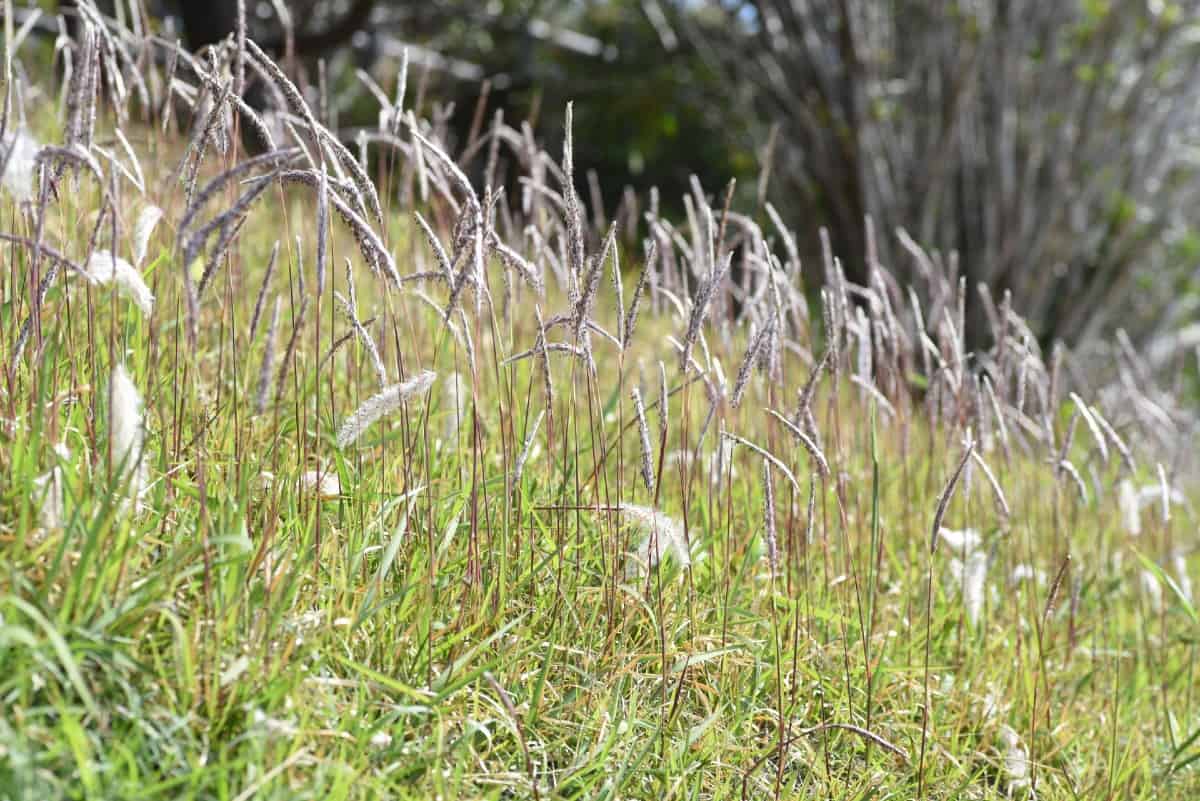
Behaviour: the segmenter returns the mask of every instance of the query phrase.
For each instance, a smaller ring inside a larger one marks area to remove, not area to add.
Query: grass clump
[[[1044,355],[1007,299],[993,312],[991,347],[969,354],[963,340],[966,291],[951,260],[906,244],[928,268],[923,286],[903,289],[877,260],[864,287],[847,281],[835,256],[801,266],[780,219],[736,211],[695,182],[683,224],[647,212],[637,229],[599,228],[575,191],[570,138],[558,160],[500,121],[479,142],[456,149],[439,127],[442,109],[387,107],[356,158],[309,106],[302,89],[258,48],[217,47],[206,61],[86,16],[64,120],[36,118],[31,131],[62,146],[9,147],[8,159],[33,158],[35,190],[4,196],[0,406],[0,798],[737,798],[741,797],[1114,798],[1186,797],[1197,790],[1196,624],[1190,577],[1195,519],[1185,491],[1186,416],[1124,350],[1112,386],[1089,387],[1068,354]],[[161,53],[191,132],[172,129],[165,95],[144,105],[80,74],[108,48]],[[280,101],[261,112],[238,104],[229,88],[242,69],[275,87]],[[238,131],[249,128],[277,149],[246,156]],[[54,94],[49,80],[22,88],[27,105]],[[627,299],[618,258],[638,277]]]

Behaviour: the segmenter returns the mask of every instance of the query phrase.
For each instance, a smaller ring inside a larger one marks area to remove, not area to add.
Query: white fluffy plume
[[[144,472],[142,458],[144,443],[143,405],[142,398],[123,364],[118,364],[113,371],[110,384],[110,406],[109,429],[112,461],[114,468],[120,471],[122,477],[131,477],[131,494],[136,494],[142,490]]]
[[[140,213],[134,225],[133,238],[133,265],[140,267],[145,258],[150,238],[155,228],[163,216],[163,212],[159,207],[152,205],[147,205]]]
[[[956,586],[961,593],[964,610],[969,621],[973,626],[978,624],[985,602],[986,578],[989,565],[989,557],[983,546],[983,541],[979,532],[973,529],[956,530],[941,528],[939,532],[939,542],[955,554],[949,560],[948,565]]]
[[[962,558],[952,557],[949,561],[951,572],[955,578],[962,595],[963,605],[968,619],[972,625],[977,625],[984,607],[986,580],[988,565],[988,555],[983,549],[975,549]]]
[[[1003,745],[1004,772],[1008,783],[1008,791],[1010,796],[1014,795],[1017,791],[1029,788],[1031,783],[1029,758],[1028,753],[1016,731],[1007,725],[1001,725],[1000,738]]]
[[[336,500],[341,494],[340,480],[337,473],[328,469],[319,471],[315,470],[306,471],[300,478],[300,486],[303,491],[315,493],[320,500]]]
[[[148,316],[153,312],[154,297],[137,269],[127,261],[105,250],[95,252],[88,261],[85,269],[89,277],[95,284],[102,285],[113,283],[136,304],[144,315]]]
[[[3,150],[8,151],[8,161],[1,180],[4,188],[18,201],[32,201],[34,188],[34,174],[36,167],[36,158],[40,149],[39,145],[26,131],[22,130],[5,138]]]
[[[357,440],[368,428],[382,417],[400,408],[409,397],[422,393],[428,389],[436,378],[436,374],[431,371],[424,371],[407,381],[390,386],[367,400],[349,417],[345,420],[336,437],[337,448],[341,449]]]
[[[683,567],[690,566],[691,560],[684,530],[681,524],[659,511],[647,507],[629,504],[622,504],[620,510],[627,522],[644,533],[644,538],[637,551],[637,558],[650,567],[657,565],[667,553]]]
[[[42,529],[56,529],[62,527],[64,516],[64,478],[62,468],[56,465],[48,472],[34,479],[34,485],[41,494],[41,500],[39,508],[39,521]]]

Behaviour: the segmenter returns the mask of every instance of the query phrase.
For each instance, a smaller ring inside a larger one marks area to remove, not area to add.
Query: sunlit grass
[[[273,186],[254,209],[201,300],[191,341],[183,271],[175,236],[187,202],[172,174],[184,150],[180,136],[130,124],[148,184],[145,196],[120,179],[118,254],[128,257],[134,219],[151,202],[166,211],[141,272],[156,299],[148,317],[116,290],[65,272],[50,288],[23,358],[5,362],[0,403],[0,798],[829,798],[1186,798],[1200,791],[1193,692],[1197,621],[1184,580],[1196,518],[1180,503],[1163,519],[1149,446],[1132,477],[1114,453],[1104,461],[1081,425],[1067,454],[1085,471],[1085,501],[1066,472],[1044,464],[1048,449],[1012,415],[1010,439],[963,405],[934,421],[914,361],[887,390],[889,409],[849,379],[855,354],[845,345],[836,375],[821,376],[811,405],[829,476],[768,408],[791,420],[812,357],[827,346],[820,327],[790,323],[777,377],[753,371],[739,407],[681,369],[669,336],[684,338],[686,319],[661,293],[647,298],[629,350],[593,335],[594,375],[571,353],[549,354],[554,401],[548,408],[540,357],[504,362],[538,342],[537,315],[571,311],[569,289],[553,282],[543,297],[487,262],[488,303],[465,291],[453,334],[444,322],[445,286],[391,287],[366,269],[349,230],[332,221],[326,292],[315,292],[316,203],[307,188]],[[1010,513],[972,460],[949,503],[945,526],[978,531],[987,566],[978,621],[963,600],[968,573],[945,544],[929,551],[935,507],[969,440],[993,471]],[[333,292],[349,293],[344,260],[354,264],[358,316],[377,347],[389,385],[432,371],[435,381],[337,448],[343,423],[381,387],[367,349],[334,304]],[[102,199],[93,179],[67,173],[47,207],[42,239],[72,260],[87,257]],[[145,402],[144,488],[110,448],[110,376],[123,363]],[[11,355],[35,285],[31,247],[6,243],[0,281],[0,352]],[[721,371],[732,381],[753,332],[723,303],[693,351],[712,387]],[[652,568],[635,558],[650,530],[619,511],[630,504],[658,509],[684,530],[690,565],[670,552]],[[385,237],[403,275],[433,269],[433,258],[406,211],[384,192]],[[726,431],[771,453],[779,567],[772,572],[766,552],[762,455],[721,435]],[[268,322],[248,331],[274,243],[280,248],[264,315],[280,300],[274,353],[265,372]],[[1127,531],[1116,486],[1149,487],[1137,537]],[[36,208],[4,199],[0,215],[12,235],[35,238]],[[619,315],[607,263],[592,318],[611,333]],[[654,494],[641,476],[643,442],[630,397],[637,386],[644,397]],[[1061,392],[1051,422],[1061,448],[1073,407]],[[624,249],[626,306],[645,259]],[[659,431],[659,360],[671,393],[666,431]],[[430,216],[447,242],[453,214],[436,200]],[[47,520],[44,500],[58,481],[62,514]],[[205,166],[207,177],[235,164],[236,147]],[[378,165],[381,186],[401,182],[402,165]],[[263,411],[254,410],[263,374],[269,381]],[[513,471],[529,441],[519,484]]]

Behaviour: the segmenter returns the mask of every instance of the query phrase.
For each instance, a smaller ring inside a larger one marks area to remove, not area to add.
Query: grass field
[[[449,144],[430,109],[389,104],[361,154],[353,134],[335,138],[264,57],[227,48],[214,69],[179,58],[177,94],[195,103],[162,120],[166,66],[153,68],[151,114],[129,81],[126,109],[78,68],[63,87],[47,71],[9,115],[0,265],[0,799],[914,798],[1185,799],[1200,795],[1200,699],[1193,697],[1200,620],[1191,602],[1196,522],[1184,475],[1166,459],[1161,430],[1185,431],[1180,415],[1124,351],[1125,384],[1090,391],[1064,351],[1042,356],[1015,310],[986,296],[993,339],[969,355],[954,260],[907,246],[926,279],[911,291],[876,263],[869,287],[853,287],[835,261],[800,265],[789,231],[766,209],[729,209],[723,188],[695,188],[683,221],[623,205],[616,228],[574,194],[570,145],[547,154],[502,122],[482,124],[476,142]],[[252,157],[238,141],[253,112],[224,114],[240,62],[277,85],[291,125],[269,125],[277,150]],[[147,48],[93,25],[93,48]]]

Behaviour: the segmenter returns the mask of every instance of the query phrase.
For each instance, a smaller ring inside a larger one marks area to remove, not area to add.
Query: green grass
[[[945,548],[928,549],[936,502],[961,453],[962,430],[928,422],[918,390],[901,387],[891,420],[847,381],[822,380],[813,407],[833,474],[823,479],[767,408],[789,410],[809,368],[787,351],[778,382],[756,374],[739,409],[720,403],[704,436],[705,388],[684,378],[666,336],[684,336],[679,318],[646,309],[629,353],[595,336],[596,377],[563,353],[551,357],[556,403],[540,429],[520,486],[511,486],[512,467],[544,400],[537,360],[500,364],[536,341],[535,302],[546,315],[569,308],[559,288],[540,299],[521,286],[508,307],[498,264],[488,268],[495,308],[464,295],[477,372],[430,305],[369,275],[346,228],[332,224],[330,284],[308,312],[279,401],[253,412],[267,325],[248,338],[249,322],[272,243],[283,243],[271,295],[282,297],[277,367],[301,306],[295,236],[309,272],[315,255],[312,194],[271,189],[254,212],[203,301],[196,345],[187,339],[182,265],[172,239],[185,202],[180,187],[163,181],[178,161],[181,142],[146,128],[135,137],[152,190],[147,200],[121,185],[122,243],[145,201],[167,211],[144,271],[158,302],[148,319],[119,294],[65,275],[51,287],[32,343],[0,384],[0,799],[271,799],[650,798],[1006,799],[1006,725],[1028,752],[1038,798],[1190,798],[1199,793],[1200,719],[1192,691],[1199,626],[1192,606],[1166,582],[1175,548],[1190,548],[1196,520],[1181,506],[1166,523],[1148,506],[1139,538],[1125,532],[1117,503],[1118,460],[1101,461],[1081,425],[1073,454],[1096,475],[1086,502],[1033,451],[985,451],[1013,513],[1005,522],[979,469],[958,485],[945,525],[979,530],[991,559],[981,619],[970,623]],[[342,452],[333,443],[342,421],[377,388],[365,349],[353,338],[325,360],[330,344],[349,330],[331,302],[347,256],[356,262],[358,300],[393,380],[430,368],[439,380]],[[123,361],[145,399],[149,488],[136,509],[109,448],[108,376]],[[693,563],[638,572],[629,556],[640,538],[611,510],[622,503],[656,505],[686,526]],[[82,261],[101,201],[87,176],[64,179],[46,217],[45,242]],[[731,471],[708,473],[721,428],[768,448],[797,476],[796,486],[773,470],[781,568],[773,576],[765,555],[761,457],[737,446]],[[0,283],[0,351],[8,355],[30,307],[31,250],[5,244]],[[665,442],[653,436],[657,499],[643,487],[630,388],[641,385],[655,431],[658,360],[664,360],[673,394]],[[432,260],[406,216],[385,193],[388,240],[404,273]],[[61,468],[66,504],[61,526],[42,527],[40,475]],[[708,326],[708,346],[732,377],[747,341],[736,327],[729,342]],[[305,470],[334,470],[341,493],[327,500],[299,482]],[[5,196],[0,211],[5,231],[32,237],[31,216]],[[1164,567],[1160,610],[1140,587],[1145,561]],[[460,415],[444,390],[458,371],[468,396]],[[615,321],[613,291],[605,279],[596,318]],[[1009,581],[1018,564],[1038,570],[1041,580]],[[1137,484],[1157,482],[1147,451]],[[626,296],[641,264],[627,256]],[[699,448],[703,462],[665,457]]]

